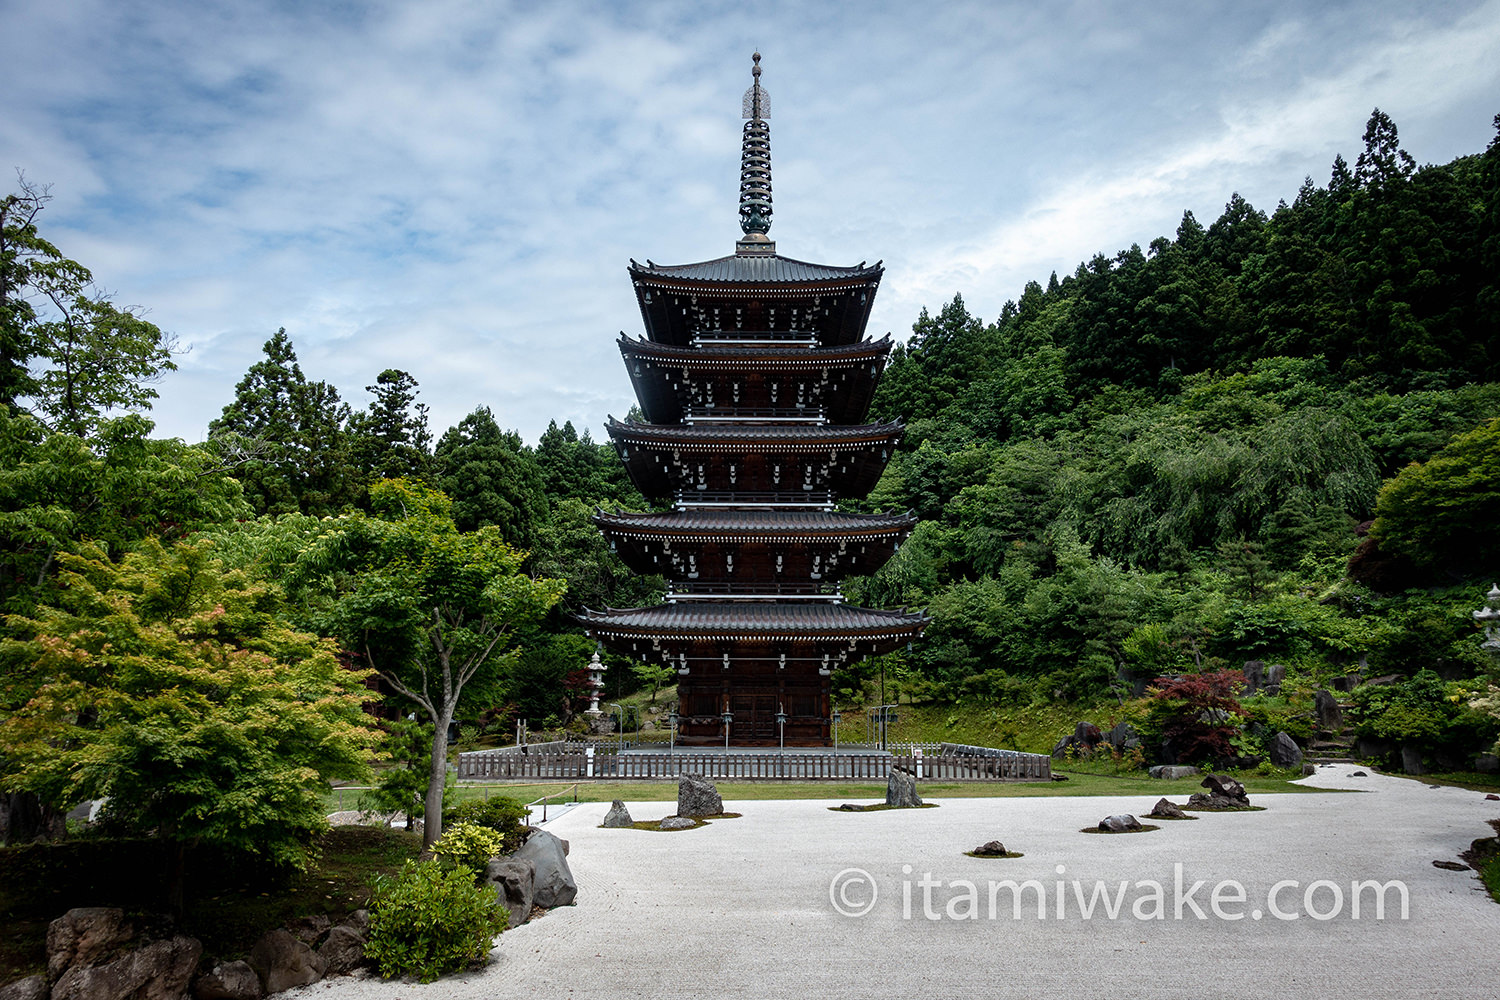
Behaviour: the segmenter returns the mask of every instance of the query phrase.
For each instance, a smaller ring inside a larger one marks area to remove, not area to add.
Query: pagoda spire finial
[[[746,120],[743,131],[739,207],[741,227],[745,237],[737,242],[737,253],[774,253],[774,245],[766,235],[771,225],[772,199],[769,126],[767,120],[770,116],[770,101],[768,93],[760,86],[761,55],[758,51],[753,54],[752,86],[744,93],[741,112]]]

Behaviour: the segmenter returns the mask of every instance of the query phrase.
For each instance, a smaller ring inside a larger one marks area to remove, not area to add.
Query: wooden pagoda
[[[891,346],[890,339],[870,340],[864,331],[883,269],[880,264],[835,267],[782,258],[767,235],[772,215],[768,101],[756,53],[746,96],[740,199],[742,235],[732,256],[677,267],[631,261],[630,270],[647,336],[618,342],[646,422],[609,422],[608,433],[632,480],[647,497],[674,504],[669,512],[596,514],[595,522],[630,568],[668,579],[666,603],[650,608],[589,610],[580,615],[592,637],[631,657],[670,665],[678,675],[680,742],[689,745],[824,745],[832,741],[831,673],[840,665],[896,649],[921,633],[924,615],[844,604],[838,582],[847,575],[872,573],[894,554],[916,524],[913,514],[850,514],[834,509],[840,498],[862,498],[872,490],[903,432],[899,423],[866,423],[871,400]]]

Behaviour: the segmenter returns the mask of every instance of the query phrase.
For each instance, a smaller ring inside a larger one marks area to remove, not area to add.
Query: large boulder
[[[1256,660],[1246,661],[1243,668],[1244,686],[1243,694],[1247,696],[1254,695],[1264,685],[1266,665],[1264,661]]]
[[[535,830],[520,849],[513,854],[513,860],[533,862],[535,869],[533,903],[547,909],[574,903],[578,888],[567,863],[563,841],[544,830]]]
[[[1285,665],[1277,663],[1268,665],[1265,672],[1263,689],[1266,694],[1273,696],[1278,695],[1285,677],[1286,669]]]
[[[1326,690],[1320,689],[1314,693],[1314,705],[1319,727],[1323,730],[1333,733],[1339,733],[1343,728],[1344,723],[1342,711],[1333,694]]]
[[[1249,801],[1243,785],[1231,776],[1226,774],[1209,774],[1200,784],[1209,791],[1205,793],[1195,793],[1189,799],[1188,808],[1210,811],[1229,810],[1249,807]]]
[[[365,935],[354,927],[343,923],[330,929],[326,937],[317,949],[317,954],[325,962],[325,976],[349,975],[363,963],[366,940]]]
[[[317,914],[298,918],[286,924],[285,928],[297,938],[310,946],[316,946],[317,942],[329,931],[332,925],[332,919],[327,914]]]
[[[49,1000],[50,988],[46,976],[40,973],[13,982],[0,988],[0,1000]]]
[[[1476,756],[1474,762],[1474,770],[1481,773],[1492,774],[1500,772],[1500,757],[1492,753],[1481,753]]]
[[[135,929],[125,918],[122,909],[103,907],[73,908],[50,923],[46,937],[47,965],[48,978],[54,982],[71,968],[97,965],[135,937]]]
[[[680,775],[679,780],[678,809],[675,815],[698,818],[714,816],[724,813],[723,804],[720,794],[712,781],[703,777],[692,775]]]
[[[634,824],[631,816],[622,800],[613,800],[611,806],[604,819],[602,826],[606,828],[629,828]]]
[[[1112,748],[1123,753],[1141,746],[1141,741],[1137,732],[1129,722],[1121,721],[1106,734],[1105,738]]]
[[[1100,727],[1091,722],[1083,721],[1076,724],[1074,734],[1074,738],[1076,742],[1090,749],[1094,748],[1104,741],[1104,735]]]
[[[1071,754],[1084,757],[1090,756],[1097,747],[1106,740],[1104,733],[1096,724],[1084,720],[1076,724],[1073,733],[1061,737],[1054,746],[1051,755],[1054,759],[1061,759]]]
[[[1277,733],[1268,748],[1269,761],[1279,767],[1288,768],[1299,768],[1303,758],[1302,750],[1291,736],[1283,731]]]
[[[326,970],[326,962],[305,943],[286,930],[279,928],[264,934],[252,947],[248,961],[259,977],[265,993],[274,993],[315,982],[322,978]]]
[[[1148,773],[1151,778],[1166,780],[1175,780],[1196,775],[1200,772],[1197,767],[1184,765],[1157,765],[1149,768]]]
[[[1419,775],[1427,773],[1423,760],[1421,749],[1413,744],[1408,743],[1401,746],[1401,756],[1404,774]]]
[[[51,1000],[185,1000],[189,984],[202,952],[201,943],[183,935],[169,939],[154,941],[102,965],[70,967],[53,985]]]
[[[893,766],[889,772],[886,800],[886,805],[898,808],[908,808],[921,807],[923,803],[917,791],[915,775],[911,772]]]
[[[263,994],[259,977],[246,961],[239,960],[231,962],[215,964],[211,969],[199,975],[194,983],[192,993],[196,1000],[260,1000]]]
[[[1003,843],[997,840],[993,840],[975,848],[971,853],[976,856],[983,857],[1003,857],[1008,853]]]
[[[536,864],[532,860],[512,858],[499,858],[488,861],[484,875],[485,881],[495,887],[498,900],[509,912],[509,927],[514,928],[527,921],[534,903],[536,872]]]

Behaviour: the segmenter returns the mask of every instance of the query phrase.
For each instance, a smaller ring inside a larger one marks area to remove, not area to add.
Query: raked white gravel
[[[1144,814],[1163,793],[1182,803],[1196,783],[1143,781],[1139,796],[937,799],[937,809],[857,813],[829,812],[830,801],[748,801],[725,804],[744,816],[678,834],[598,829],[607,804],[583,805],[547,825],[569,842],[579,902],[501,936],[486,969],[428,984],[335,978],[283,996],[344,1000],[669,997],[752,998],[1058,997],[1493,998],[1500,995],[1500,906],[1487,896],[1472,872],[1441,871],[1431,861],[1454,859],[1500,812],[1482,793],[1375,775],[1352,778],[1353,766],[1325,767],[1306,784],[1364,793],[1252,795],[1265,812],[1203,815],[1144,834],[1088,835],[1078,831],[1115,812]],[[1388,887],[1384,920],[1374,918],[1374,890],[1365,890],[1360,918],[1352,917],[1351,884],[1370,880],[1405,884],[1410,910],[1402,920],[1399,893]],[[1015,918],[1008,886],[998,889],[991,919],[989,882],[1035,880],[1046,893],[1046,919],[1037,919],[1037,889],[1024,890],[1022,917]],[[1082,917],[1077,892],[1089,899],[1101,879],[1112,898],[1127,883],[1118,917]],[[830,881],[850,868],[868,873],[879,891],[869,912],[856,918],[836,911],[869,905],[869,887],[855,871],[831,898]],[[1024,858],[980,861],[962,853],[995,838]],[[664,803],[628,803],[635,819],[660,818],[674,807]],[[1243,886],[1243,903],[1226,887],[1216,916],[1210,894],[1221,881]],[[1184,893],[1205,882],[1175,914],[1178,864]],[[1155,919],[1151,882],[1162,885],[1163,918]],[[1279,881],[1275,904],[1286,920],[1268,913],[1268,896]]]

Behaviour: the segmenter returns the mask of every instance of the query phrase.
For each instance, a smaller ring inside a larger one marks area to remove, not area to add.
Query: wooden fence
[[[575,752],[545,754],[485,751],[459,755],[458,776],[461,780],[558,779],[630,779],[671,778],[688,773],[717,779],[848,780],[886,780],[892,767],[914,773],[919,779],[951,781],[1050,781],[1050,756],[1006,751],[1003,756],[982,756],[970,754],[890,755],[876,753],[796,752],[707,752],[696,750],[680,750],[673,752],[597,753]]]

